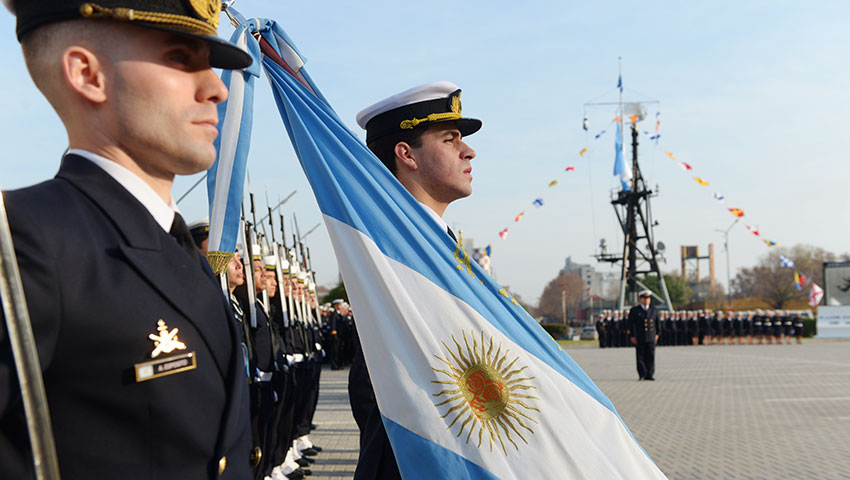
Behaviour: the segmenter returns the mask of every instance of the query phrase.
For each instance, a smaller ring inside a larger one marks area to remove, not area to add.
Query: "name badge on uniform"
[[[140,363],[134,365],[136,382],[140,382],[173,374],[189,370],[195,369],[197,365],[197,360],[195,352],[190,352],[156,359],[160,354],[164,353],[168,354],[176,350],[185,350],[186,346],[177,336],[178,328],[169,329],[164,320],[160,319],[157,323],[157,333],[148,336],[154,343],[154,348],[150,355],[153,360]]]

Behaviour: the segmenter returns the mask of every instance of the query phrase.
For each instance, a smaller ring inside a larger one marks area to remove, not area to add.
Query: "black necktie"
[[[169,233],[174,237],[177,242],[190,256],[193,260],[197,258],[198,252],[189,230],[182,217],[179,213],[175,212],[174,219]]]
[[[457,239],[451,228],[447,226],[447,232],[450,237],[456,242],[457,242]]]

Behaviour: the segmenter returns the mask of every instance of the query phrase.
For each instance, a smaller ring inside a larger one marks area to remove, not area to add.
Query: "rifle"
[[[256,296],[254,292],[253,271],[253,242],[248,239],[252,238],[250,231],[250,225],[245,219],[244,205],[243,204],[240,231],[244,248],[242,248],[242,259],[244,271],[245,283],[248,294],[247,294],[249,306],[249,325],[253,328],[257,328],[256,301]]]

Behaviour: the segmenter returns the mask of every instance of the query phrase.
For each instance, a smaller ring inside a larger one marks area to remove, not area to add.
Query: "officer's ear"
[[[410,171],[414,171],[418,170],[418,165],[413,153],[413,148],[406,142],[397,142],[394,148],[394,151],[397,171],[405,170]]]
[[[106,87],[106,76],[103,70],[103,65],[92,51],[77,45],[67,48],[63,53],[61,59],[62,72],[65,81],[74,93],[86,100],[93,103],[103,103],[107,100]]]

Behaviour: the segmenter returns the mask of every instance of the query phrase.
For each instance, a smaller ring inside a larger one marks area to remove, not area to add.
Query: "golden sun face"
[[[524,377],[520,374],[528,367],[514,368],[519,356],[508,362],[509,349],[502,352],[501,341],[495,351],[492,337],[486,343],[483,331],[480,336],[480,346],[474,333],[469,333],[474,343],[470,346],[466,332],[462,332],[464,343],[463,347],[452,335],[455,351],[441,341],[449,355],[445,358],[435,355],[448,369],[431,368],[436,372],[447,376],[449,380],[435,380],[431,383],[454,386],[432,395],[441,400],[435,407],[449,406],[442,418],[453,416],[448,426],[450,430],[462,419],[457,434],[458,438],[467,430],[466,444],[477,431],[479,449],[486,431],[491,451],[497,440],[507,456],[503,435],[519,450],[518,446],[513,437],[512,432],[527,444],[523,431],[534,433],[526,422],[539,423],[528,414],[532,411],[541,412],[538,408],[528,405],[524,400],[539,399],[524,392],[537,388],[528,384],[535,377]]]

